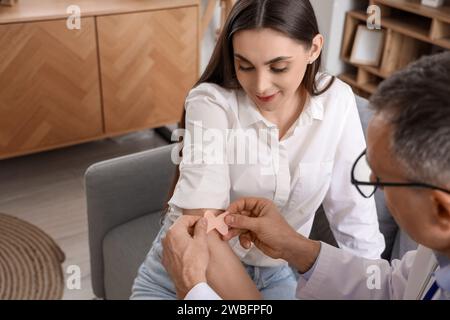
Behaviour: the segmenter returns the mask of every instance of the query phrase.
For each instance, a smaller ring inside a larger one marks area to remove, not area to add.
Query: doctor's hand
[[[163,248],[162,263],[174,282],[177,295],[182,300],[192,288],[199,283],[206,282],[206,271],[209,261],[209,251],[207,243],[207,222],[205,218],[198,216],[183,215],[175,221],[171,228],[167,232],[165,237],[162,241]]]
[[[223,239],[228,240],[238,235],[240,242],[243,247],[248,249],[253,242],[256,247],[269,256],[276,259],[279,258],[286,260],[297,269],[300,273],[304,273],[309,270],[316,260],[320,250],[320,242],[315,241],[305,238],[294,230],[286,221],[272,201],[260,198],[243,198],[232,203],[227,210],[230,214],[225,218],[225,222],[231,227],[228,234]]]

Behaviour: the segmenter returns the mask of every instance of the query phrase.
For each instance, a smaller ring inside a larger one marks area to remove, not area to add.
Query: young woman
[[[308,0],[241,0],[236,3],[226,23],[206,70],[186,99],[183,123],[190,138],[203,131],[202,141],[184,138],[183,157],[179,169],[179,175],[163,226],[138,274],[134,284],[132,299],[176,299],[174,286],[161,263],[161,239],[175,219],[182,214],[203,215],[207,209],[219,214],[227,208],[230,202],[245,196],[263,197],[273,200],[289,223],[305,236],[309,235],[316,210],[323,204],[331,228],[340,247],[365,257],[378,258],[384,249],[384,239],[379,231],[374,200],[363,199],[350,184],[350,172],[353,161],[366,146],[354,97],[350,88],[339,80],[319,72],[323,42],[312,6]],[[236,238],[227,243],[214,231],[208,234],[208,245],[211,257],[207,272],[208,282],[222,297],[236,299],[294,299],[296,283],[295,275],[285,261],[270,259],[255,247],[242,248]],[[224,161],[207,161],[205,157],[192,161],[193,155],[205,155],[211,146],[225,154]],[[236,132],[243,133],[245,138],[236,143]],[[248,157],[235,157],[243,147]],[[248,161],[255,153],[258,161]]]

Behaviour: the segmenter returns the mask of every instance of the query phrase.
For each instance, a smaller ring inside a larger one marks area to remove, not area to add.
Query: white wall
[[[213,51],[215,44],[215,33],[220,23],[220,8],[218,4],[217,6],[213,18],[208,28],[205,33],[203,40],[202,38],[201,61],[201,73],[205,69],[209,61]],[[202,0],[202,7],[204,11],[206,7],[208,0]]]
[[[340,53],[344,29],[346,12],[358,8],[364,10],[367,5],[367,1],[355,0],[310,0],[315,10],[319,25],[319,29],[325,38],[325,42],[322,61],[323,69],[331,74],[336,75],[342,73],[345,69],[345,64],[340,59]]]

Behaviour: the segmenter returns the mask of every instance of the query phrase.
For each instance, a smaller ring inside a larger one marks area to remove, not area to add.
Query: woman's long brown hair
[[[263,28],[270,28],[280,32],[304,45],[307,50],[311,48],[314,37],[319,34],[318,24],[314,10],[309,0],[238,0],[232,9],[229,15],[215,47],[211,58],[204,72],[194,86],[194,88],[203,83],[213,83],[227,89],[242,89],[237,79],[234,63],[232,38],[237,31]],[[312,64],[308,65],[303,79],[302,84],[309,95],[314,96],[320,95],[328,90],[335,80],[333,76],[323,89],[318,90],[316,77],[321,67],[321,54]],[[168,200],[172,196],[180,174],[178,166]],[[184,109],[179,128],[185,129],[185,120],[186,112]]]

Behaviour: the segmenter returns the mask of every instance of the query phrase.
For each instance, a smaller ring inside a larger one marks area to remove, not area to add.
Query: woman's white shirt
[[[261,197],[273,200],[289,224],[304,236],[309,236],[315,213],[322,203],[334,235],[340,247],[365,258],[379,258],[384,248],[384,239],[379,229],[374,199],[364,199],[350,182],[351,165],[366,146],[355,98],[349,86],[337,79],[323,95],[309,97],[300,116],[280,142],[277,128],[261,115],[253,101],[241,90],[226,89],[212,83],[203,83],[190,91],[186,100],[186,134],[184,138],[183,155],[180,165],[180,176],[173,195],[169,202],[170,214],[174,220],[181,213],[181,209],[226,209],[231,202],[243,197]],[[268,257],[255,247],[245,250],[235,237],[229,244],[244,263],[257,266],[276,266],[286,262]],[[322,80],[321,85],[328,81]]]

